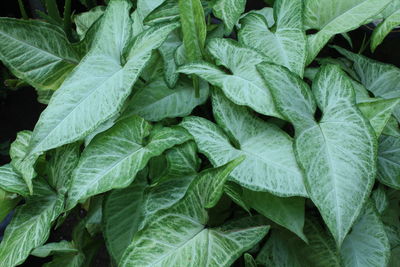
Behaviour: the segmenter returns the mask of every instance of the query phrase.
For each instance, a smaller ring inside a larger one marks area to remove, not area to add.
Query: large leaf
[[[386,185],[396,189],[400,191],[400,138],[391,136],[382,135],[379,139],[378,156],[378,170],[377,177],[379,181]]]
[[[139,117],[130,117],[119,122],[115,126],[103,133],[95,137],[84,151],[77,167],[73,174],[71,187],[68,194],[67,207],[68,210],[74,207],[79,201],[82,201],[91,196],[102,193],[115,188],[123,188],[128,186],[133,180],[138,172],[145,167],[150,158],[160,155],[163,151],[176,145],[186,142],[190,137],[182,128],[167,128],[155,129],[149,137],[151,125]]]
[[[269,228],[254,218],[246,218],[228,223],[216,228],[205,228],[208,220],[208,215],[205,208],[214,206],[222,194],[223,185],[229,174],[240,161],[236,160],[220,168],[204,171],[195,179],[185,197],[180,202],[169,208],[158,212],[149,225],[135,235],[133,241],[123,255],[121,266],[140,266],[144,265],[161,266],[228,266],[245,251],[257,243],[267,232]]]
[[[22,131],[17,134],[16,140],[11,144],[10,149],[11,164],[16,171],[20,174],[25,181],[31,193],[32,193],[32,179],[36,177],[37,174],[35,170],[35,165],[36,161],[40,154],[33,154],[27,157],[26,158],[29,147],[29,144],[32,137],[32,132],[28,131]]]
[[[359,77],[362,84],[377,97],[388,99],[400,97],[400,69],[392,65],[383,63],[373,60],[361,55],[350,52],[340,47],[334,46],[337,51],[349,59],[354,63],[353,67]],[[394,111],[394,116],[400,121],[400,105],[397,105]]]
[[[303,6],[302,0],[280,0],[275,2],[274,9],[274,16],[276,20],[272,30],[264,16],[253,12],[249,13],[241,19],[241,29],[239,32],[239,38],[240,42],[261,52],[266,56],[269,61],[286,67],[298,75],[303,76],[306,58],[306,37],[303,28],[303,20],[302,16]]]
[[[207,120],[199,117],[189,117],[185,118],[182,124],[193,136],[199,148],[199,151],[205,154],[214,166],[220,166],[241,155],[247,156],[244,163],[236,168],[231,175],[231,179],[243,186],[256,191],[266,191],[279,196],[307,196],[303,181],[302,173],[298,167],[294,156],[292,139],[284,132],[274,125],[263,121],[252,114],[244,107],[236,106],[228,100],[220,93],[213,94],[213,111],[218,122],[224,130],[224,133],[218,126]],[[235,146],[231,144],[227,136],[228,134]]]
[[[179,68],[178,71],[188,74],[195,74],[204,79],[215,86],[220,87],[228,98],[236,104],[241,105],[245,105],[250,107],[261,114],[278,117],[282,117],[276,110],[271,94],[257,71],[255,66],[263,61],[267,61],[266,57],[252,49],[244,47],[231,40],[215,38],[210,40],[207,47],[210,54],[215,58],[217,63],[222,65],[230,70],[232,74],[228,74],[209,63],[198,63],[188,64]]]
[[[256,192],[244,189],[243,197],[250,207],[256,210],[256,211],[280,225],[288,229],[297,235],[303,240],[308,241],[303,232],[304,220],[304,207],[305,199],[297,197],[284,198],[275,196],[266,192]]]
[[[159,47],[170,31],[177,27],[177,24],[169,24],[152,27],[135,38],[132,45],[130,43],[131,21],[129,15],[130,4],[126,0],[110,1],[110,3],[103,17],[96,41],[89,53],[53,96],[48,106],[39,119],[30,144],[30,154],[51,149],[81,139],[117,113],[122,107],[124,101],[128,96],[134,83],[150,58],[152,50]]]
[[[308,36],[308,56],[307,63],[310,63],[317,55],[330,38],[336,34],[343,33],[357,28],[360,26],[373,20],[375,15],[379,14],[391,0],[340,0],[336,1],[326,0],[306,0],[304,3],[304,21],[306,29],[315,29],[319,32]]]
[[[45,90],[54,90],[58,88],[66,77],[79,62],[80,58],[78,54],[71,46],[61,28],[51,24],[36,20],[20,20],[9,18],[0,18],[0,60],[12,71],[14,75],[30,84],[38,89]]]
[[[385,232],[384,226],[380,219],[378,214],[372,202],[368,201],[358,219],[354,225],[351,232],[345,239],[340,251],[344,267],[350,267],[379,266],[387,266],[390,255],[390,247],[388,239]]]
[[[217,0],[214,4],[212,8],[213,8],[213,12],[215,16],[223,21],[224,25],[225,32],[226,34],[230,34],[232,32],[233,28],[240,17],[240,15],[244,12],[246,3],[246,0]]]
[[[38,180],[34,182],[35,194],[25,202],[27,203],[17,208],[11,222],[6,229],[3,241],[0,244],[0,255],[1,261],[0,266],[15,266],[22,263],[29,255],[31,250],[44,244],[48,237],[52,223],[58,216],[62,212],[64,200],[61,195],[56,195],[48,186],[44,181]]]
[[[324,220],[336,241],[339,247],[359,214],[374,184],[376,168],[377,142],[374,131],[368,122],[362,115],[355,105],[355,98],[353,89],[350,81],[337,65],[324,65],[313,82],[313,92],[318,106],[322,112],[322,117],[318,122],[314,120],[315,104],[308,86],[285,69],[279,66],[266,63],[258,66],[273,93],[279,111],[295,126],[295,152],[297,160],[305,172],[307,190],[312,200],[318,208]],[[268,79],[273,75],[274,79]]]
[[[8,192],[15,193],[16,193],[23,196],[28,196],[30,192],[25,182],[21,176],[17,173],[14,170],[11,165],[12,164],[7,164],[0,167],[0,188]]]
[[[200,82],[200,97],[196,98],[192,83],[183,79],[177,82],[176,87],[171,89],[169,89],[162,76],[158,78],[137,91],[129,101],[125,110],[122,116],[129,116],[135,114],[140,116],[149,121],[158,121],[167,118],[183,117],[189,115],[194,108],[199,105],[204,103],[208,97],[209,87],[206,82]]]

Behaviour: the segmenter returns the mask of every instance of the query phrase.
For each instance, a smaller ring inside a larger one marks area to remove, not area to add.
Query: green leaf
[[[371,37],[371,44],[370,44],[372,52],[374,52],[377,47],[378,46],[382,43],[384,39],[393,29],[399,25],[400,25],[400,9],[397,9],[389,16],[375,28]]]
[[[303,181],[302,173],[298,167],[294,156],[292,139],[284,132],[274,125],[263,121],[252,114],[245,108],[234,105],[220,93],[213,94],[213,111],[217,121],[224,131],[216,125],[205,119],[198,117],[186,117],[181,125],[188,130],[195,140],[199,148],[199,151],[206,155],[214,166],[220,166],[241,155],[247,156],[244,163],[236,168],[231,175],[231,179],[237,183],[245,187],[255,191],[267,191],[275,195],[282,196],[307,196]],[[232,145],[227,136],[228,135],[232,141],[237,146]]]
[[[144,191],[147,187],[147,171],[141,171],[138,175],[133,183],[127,188],[111,191],[106,197],[103,208],[104,218],[104,235],[108,250],[118,263],[122,255],[125,250],[131,242],[134,235],[139,229],[142,217],[142,207],[144,203]]]
[[[61,28],[38,20],[20,20],[9,18],[0,18],[0,59],[15,76],[27,82],[35,88],[43,90],[55,90],[59,87],[66,77],[79,62],[80,58],[78,54],[72,47]]]
[[[110,3],[105,13],[94,45],[89,53],[53,96],[48,106],[41,116],[35,128],[30,145],[30,154],[51,149],[81,139],[93,131],[101,124],[109,119],[119,112],[125,100],[131,92],[131,88],[134,83],[150,58],[152,50],[158,48],[170,32],[177,27],[177,24],[166,24],[150,28],[130,42],[131,23],[129,15],[130,4],[126,0],[110,1]],[[124,55],[127,55],[125,65],[124,62]]]
[[[312,200],[319,210],[324,220],[336,241],[339,247],[358,216],[371,191],[375,179],[376,169],[377,141],[373,129],[355,105],[355,97],[351,82],[337,65],[326,65],[322,67],[313,82],[313,92],[317,103],[323,115],[318,123],[314,118],[314,105],[311,93],[307,85],[282,67],[266,63],[259,66],[259,70],[265,76],[265,81],[271,89],[275,98],[278,109],[295,127],[295,150],[296,158],[305,173],[306,188]],[[284,85],[287,90],[280,90]],[[274,79],[267,79],[273,75]],[[339,138],[337,132],[341,133]]]
[[[207,83],[202,81],[200,84],[200,97],[196,98],[192,83],[185,79],[182,79],[178,81],[175,88],[169,89],[162,76],[153,81],[143,87],[133,94],[127,105],[122,117],[130,116],[135,114],[140,116],[149,121],[159,121],[166,118],[184,117],[190,114],[195,107],[202,104],[207,100],[209,92],[209,87]]]
[[[307,238],[305,236],[303,232],[304,220],[304,207],[305,199],[297,197],[284,198],[275,196],[266,192],[257,192],[244,189],[243,197],[246,202],[252,208],[262,215],[270,219],[276,223],[288,229],[297,235],[302,239],[307,242]]]
[[[269,227],[262,224],[257,217],[252,218],[248,217],[228,223],[216,228],[206,228],[208,217],[205,207],[216,201],[222,191],[223,185],[229,174],[240,161],[236,160],[224,166],[216,169],[210,169],[203,172],[195,179],[185,197],[173,206],[167,209],[159,211],[147,226],[135,235],[133,240],[123,256],[120,266],[137,266],[141,265],[168,266],[228,266],[245,251],[260,241],[263,236],[268,232]]]
[[[2,189],[0,189],[0,222],[2,222],[7,215],[13,210],[20,200],[17,195],[7,192]]]
[[[97,6],[89,11],[78,14],[74,16],[74,21],[76,25],[76,29],[77,33],[81,40],[83,39],[91,26],[104,14],[104,10],[105,10],[104,6]]]
[[[278,117],[282,117],[276,110],[270,91],[265,85],[255,66],[260,63],[268,60],[263,55],[249,48],[244,47],[231,40],[215,38],[210,40],[207,47],[208,52],[215,58],[217,63],[222,65],[230,70],[232,74],[228,74],[209,63],[196,63],[188,64],[179,68],[178,71],[187,74],[194,74],[214,85],[222,89],[227,97],[236,104],[241,105],[245,105],[250,107],[261,114]]]
[[[362,84],[377,97],[388,99],[400,97],[400,69],[392,65],[379,62],[365,57],[361,55],[350,52],[340,47],[334,46],[336,50],[354,63],[353,68],[356,72],[359,77]],[[394,115],[398,121],[400,119],[400,104],[394,109]]]
[[[165,81],[169,88],[174,88],[177,82],[179,77],[179,73],[177,71],[176,73],[177,67],[177,65],[175,61],[174,57],[176,50],[182,43],[177,33],[173,32],[168,37],[164,43],[160,46],[159,51],[163,59],[164,63],[164,77]]]
[[[149,25],[154,25],[161,22],[174,21],[179,20],[179,6],[178,1],[174,0],[166,0],[164,3],[152,11],[146,18],[144,22]]]
[[[373,191],[371,195],[371,199],[374,201],[376,209],[377,210],[379,214],[381,214],[385,211],[389,204],[385,189],[383,185],[379,185],[378,188]]]
[[[341,0],[337,1],[325,0],[306,0],[304,3],[304,19],[305,29],[315,29],[319,31],[315,34],[308,35],[308,53],[307,64],[311,63],[312,61],[329,40],[332,37],[336,34],[347,32],[356,28],[373,20],[375,15],[379,14],[391,0]]]
[[[264,16],[251,12],[241,19],[241,28],[239,32],[239,38],[240,42],[259,51],[266,56],[267,61],[287,67],[288,69],[302,77],[304,70],[306,58],[306,45],[307,41],[303,27],[302,10],[303,12],[302,0],[280,0],[275,2],[274,9],[274,16],[276,21],[273,27],[268,27],[268,23]]]
[[[379,137],[381,134],[391,116],[394,109],[400,102],[400,98],[395,98],[391,99],[378,99],[372,102],[366,102],[358,104],[358,107],[363,114],[370,122],[375,131],[377,137]]]
[[[203,8],[200,0],[179,0],[179,4],[180,16],[181,23],[183,36],[183,43],[185,47],[186,55],[187,60],[190,62],[201,59],[207,34],[205,17]]]
[[[51,151],[46,155],[49,159],[47,165],[48,181],[50,185],[59,192],[63,194],[67,192],[70,187],[72,173],[78,163],[80,154],[80,149],[81,143],[77,141],[76,143],[68,144]]]
[[[57,195],[42,181],[37,179],[34,183],[35,192],[33,196],[29,198],[25,204],[17,208],[10,224],[7,226],[3,240],[0,244],[0,257],[2,260],[2,266],[13,266],[21,264],[28,257],[31,252],[31,250],[44,244],[48,237],[52,223],[58,216],[62,212],[64,200],[61,195]]]
[[[105,192],[115,188],[123,188],[128,186],[133,180],[138,172],[145,167],[150,158],[160,155],[163,151],[176,145],[186,142],[190,137],[182,128],[163,128],[159,130],[154,130],[150,136],[151,125],[139,117],[132,117],[122,120],[110,129],[100,134],[93,139],[89,145],[83,152],[81,158],[77,167],[73,174],[71,187],[68,194],[67,205],[67,210],[72,209],[78,202],[83,201],[91,196]],[[146,144],[146,138],[150,139]]]
[[[10,156],[12,160],[11,163],[12,167],[20,174],[25,181],[29,189],[30,193],[32,193],[32,179],[35,178],[37,174],[35,170],[35,164],[40,154],[36,153],[29,156],[27,154],[32,136],[32,131],[22,131],[17,134],[16,140],[11,144],[10,149]]]
[[[14,170],[11,165],[12,164],[7,164],[0,167],[0,188],[8,192],[15,193],[16,193],[22,196],[28,196],[30,192],[25,182],[21,176],[16,172]]]
[[[306,219],[305,224],[304,231],[309,241],[309,245],[301,247],[304,249],[299,249],[301,254],[310,264],[306,266],[325,267],[340,267],[342,266],[340,257],[333,238],[329,233],[324,230],[322,226],[319,222],[315,216],[309,216],[311,217]]]
[[[255,260],[251,254],[247,253],[244,254],[245,267],[257,267],[257,262],[256,264]]]
[[[222,20],[224,24],[225,34],[228,35],[232,32],[233,28],[238,20],[239,20],[240,16],[245,10],[246,0],[218,0],[212,5],[214,16]]]
[[[343,266],[347,267],[370,266],[387,266],[390,255],[390,247],[388,239],[386,235],[384,227],[372,202],[368,201],[358,219],[354,225],[351,232],[345,239],[341,248],[340,252],[343,262]]]
[[[382,134],[396,137],[400,137],[400,130],[399,125],[395,117],[393,116],[391,116],[388,121],[385,127],[382,132]]]
[[[35,248],[31,253],[31,255],[44,258],[54,254],[61,254],[72,253],[74,254],[79,252],[72,243],[64,240],[60,241],[61,242],[48,243],[40,247]]]
[[[293,235],[286,231],[279,229],[273,229],[270,236],[265,244],[260,251],[256,259],[256,262],[263,266],[269,266],[292,267],[306,267],[308,262],[306,260],[304,256],[299,253],[304,246],[307,246],[301,240],[297,238]]]
[[[378,170],[377,177],[380,182],[395,189],[400,190],[400,138],[391,136],[382,135],[379,139],[378,156]]]

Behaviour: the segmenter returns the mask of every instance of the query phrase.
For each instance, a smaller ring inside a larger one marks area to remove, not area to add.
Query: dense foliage
[[[324,266],[367,267],[400,266],[400,69],[342,48],[330,40],[340,33],[352,44],[347,32],[373,21],[381,21],[371,36],[370,50],[374,50],[400,22],[400,0],[287,0],[265,1],[265,9],[246,11],[246,0],[110,0],[99,6],[92,0],[81,1],[89,10],[79,14],[71,13],[71,1],[67,0],[62,17],[54,1],[46,1],[47,13],[41,13],[42,20],[0,18],[0,60],[17,77],[14,82],[27,83],[37,89],[38,101],[47,105],[33,131],[20,131],[8,151],[12,162],[0,167],[0,221],[11,211],[16,209],[0,246],[0,267],[20,265],[30,256],[51,257],[46,266],[90,266],[104,241],[112,266],[134,267],[141,266]],[[72,217],[78,219],[66,240],[47,242],[52,232]],[[337,58],[318,57],[320,51],[328,45],[341,56]]]

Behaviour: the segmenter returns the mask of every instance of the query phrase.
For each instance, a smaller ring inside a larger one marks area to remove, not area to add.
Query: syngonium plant
[[[33,131],[20,131],[10,149],[10,163],[0,167],[0,219],[16,208],[0,247],[0,267],[13,266],[23,263],[29,255],[52,258],[45,266],[90,266],[103,242],[106,246],[112,266],[134,267],[141,266],[343,266],[355,267],[400,265],[400,129],[400,70],[394,66],[378,62],[335,45],[332,38],[380,18],[385,19],[372,36],[371,49],[375,48],[396,24],[397,0],[286,0],[266,1],[271,7],[245,12],[246,0],[137,0],[111,0],[104,6],[96,6],[96,1],[83,1],[91,10],[71,16],[71,2],[67,0],[63,19],[54,10],[55,1],[44,1],[52,9],[39,20],[0,18],[0,60],[20,80],[37,89],[38,101],[47,104]],[[79,217],[67,240],[45,242],[67,217]],[[340,58],[315,58],[329,42]],[[81,209],[88,211],[85,217],[76,216]]]

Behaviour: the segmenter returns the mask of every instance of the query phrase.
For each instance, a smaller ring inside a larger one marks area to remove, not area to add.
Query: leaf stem
[[[21,14],[22,18],[26,20],[29,19],[27,14],[23,3],[22,0],[18,0],[19,7]]]
[[[66,0],[65,3],[63,18],[63,24],[64,30],[67,36],[68,40],[70,40],[71,42],[72,35],[71,10],[71,0]]]

